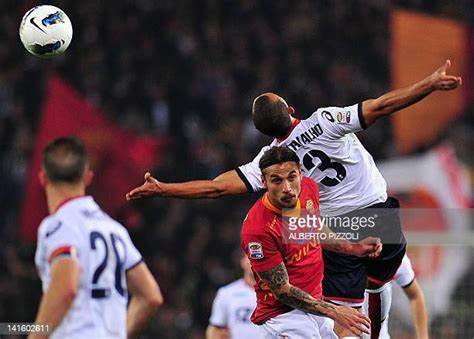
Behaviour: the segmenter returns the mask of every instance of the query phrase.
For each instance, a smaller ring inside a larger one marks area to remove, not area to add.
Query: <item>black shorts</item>
[[[390,197],[383,203],[373,205],[365,209],[350,213],[344,216],[352,217],[356,215],[374,213],[369,209],[376,208],[377,217],[375,226],[370,233],[361,234],[360,240],[367,236],[377,236],[382,239],[383,249],[379,257],[374,259],[368,258],[364,258],[323,250],[324,268],[323,293],[325,300],[348,302],[352,304],[361,304],[364,299],[364,294],[368,280],[381,285],[393,279],[400,265],[405,254],[406,245],[406,241],[401,230],[399,214],[399,204],[397,199]]]

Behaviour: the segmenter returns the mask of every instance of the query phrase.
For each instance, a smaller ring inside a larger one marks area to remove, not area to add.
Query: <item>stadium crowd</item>
[[[74,41],[64,56],[46,62],[26,54],[19,41],[17,28],[22,15],[34,2],[2,1],[0,16],[0,36],[5,48],[0,49],[0,176],[0,319],[12,321],[32,321],[38,305],[40,285],[33,263],[34,244],[24,244],[17,237],[18,218],[32,148],[48,76],[57,72],[117,122],[140,133],[150,133],[170,143],[153,172],[161,180],[184,180],[197,177],[208,178],[251,159],[260,145],[267,141],[256,132],[249,118],[251,102],[256,95],[267,90],[275,90],[293,104],[300,117],[307,117],[317,106],[350,104],[381,93],[389,87],[389,32],[387,28],[391,3],[387,1],[229,1],[84,1],[61,0],[53,3],[66,11],[74,24]],[[206,326],[215,289],[239,276],[239,232],[243,217],[256,195],[212,201],[189,201],[154,199],[125,204],[119,219],[127,225],[137,246],[141,250],[162,288],[166,301],[148,331],[151,337],[170,338],[201,338]],[[359,136],[377,160],[395,155],[388,120],[384,120]],[[451,6],[442,6],[443,1],[415,1],[400,0],[399,4],[461,17],[463,1],[450,2]]]

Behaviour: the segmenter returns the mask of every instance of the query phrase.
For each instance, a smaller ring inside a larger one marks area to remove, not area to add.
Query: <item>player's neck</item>
[[[288,137],[299,122],[299,120],[290,115],[291,126],[290,127],[287,131],[284,136],[280,137],[276,137],[276,139],[279,143]]]
[[[47,202],[48,206],[48,210],[50,214],[54,214],[61,205],[65,202],[74,198],[86,195],[85,194],[85,187],[82,185],[74,185],[59,184],[55,185],[48,185],[46,188]]]

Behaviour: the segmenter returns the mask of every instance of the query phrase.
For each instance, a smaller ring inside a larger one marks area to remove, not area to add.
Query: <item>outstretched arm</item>
[[[145,180],[144,184],[130,191],[126,196],[127,200],[137,199],[149,196],[169,197],[194,199],[201,198],[216,198],[228,195],[233,195],[242,194],[248,192],[246,185],[239,176],[236,170],[231,170],[220,175],[212,180],[200,180],[178,183],[163,183],[152,177],[150,173],[145,174]]]
[[[349,307],[342,306],[338,306],[316,299],[308,293],[297,287],[290,284],[288,274],[284,263],[282,263],[267,271],[257,273],[260,277],[268,286],[277,299],[282,303],[305,312],[314,314],[323,315],[331,318],[356,335],[360,335],[362,332],[369,333],[370,325],[370,320],[364,315],[356,310]]]
[[[363,102],[363,115],[366,126],[369,126],[381,117],[388,115],[414,104],[418,102],[436,90],[448,91],[459,87],[462,83],[461,77],[446,74],[447,69],[451,66],[450,60],[446,60],[445,64],[439,68],[429,76],[422,80],[408,87],[389,92],[376,99],[367,100]]]

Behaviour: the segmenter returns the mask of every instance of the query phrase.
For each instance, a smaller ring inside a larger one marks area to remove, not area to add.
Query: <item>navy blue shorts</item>
[[[406,248],[406,241],[401,230],[399,214],[399,204],[397,199],[389,197],[385,202],[373,205],[365,209],[350,213],[344,216],[352,217],[356,214],[360,216],[361,212],[366,215],[373,213],[370,209],[376,208],[377,214],[376,225],[370,234],[364,234],[359,238],[362,239],[366,236],[377,236],[382,239],[383,249],[379,257],[374,259],[370,258],[363,258],[350,255],[346,255],[326,250],[323,250],[324,268],[323,293],[325,300],[347,302],[353,304],[361,304],[364,299],[364,294],[368,280],[381,285],[393,279],[393,278],[401,264]]]

